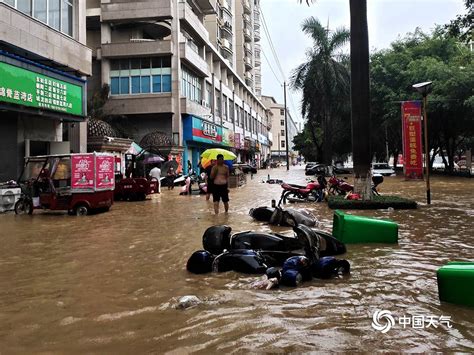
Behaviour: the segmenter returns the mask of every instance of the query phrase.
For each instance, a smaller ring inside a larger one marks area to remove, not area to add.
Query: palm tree
[[[349,0],[351,21],[351,35],[350,39],[351,51],[351,111],[352,133],[352,144],[355,180],[354,185],[355,192],[361,194],[363,199],[371,199],[370,178],[370,165],[372,158],[370,140],[370,103],[369,80],[369,48],[367,18],[367,0]],[[308,5],[314,0],[305,0]],[[304,0],[297,0],[301,3]]]
[[[292,73],[291,82],[292,87],[303,91],[302,110],[302,116],[308,118],[308,122],[322,126],[323,130],[323,143],[322,147],[324,164],[330,165],[332,160],[333,122],[335,115],[339,114],[344,103],[348,100],[350,78],[348,68],[336,54],[349,40],[350,34],[346,29],[340,28],[330,34],[329,30],[324,28],[316,18],[310,17],[303,22],[302,26],[303,32],[309,35],[313,41],[313,47],[307,52],[308,61],[298,66]]]

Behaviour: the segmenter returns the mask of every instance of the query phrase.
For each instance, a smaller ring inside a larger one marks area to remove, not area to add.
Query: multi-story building
[[[0,157],[2,164],[0,171],[0,181],[19,178],[25,156],[86,151],[86,77],[91,74],[91,51],[86,45],[86,7],[84,1],[66,0],[0,0],[0,139],[2,146]]]
[[[217,0],[216,5],[216,14],[206,16],[205,21],[205,25],[209,32],[211,43],[217,48],[219,52],[229,63],[231,67],[235,69],[238,75],[245,80],[246,85],[252,89],[259,98],[261,95],[261,70],[260,23],[260,13],[259,0]]]
[[[184,161],[190,160],[194,168],[198,164],[200,153],[208,147],[222,146],[234,149],[240,160],[259,159],[261,155],[269,153],[268,112],[252,89],[238,73],[232,63],[222,50],[222,46],[216,46],[210,41],[217,31],[209,33],[204,23],[206,16],[216,17],[216,12],[222,10],[220,5],[216,9],[213,0],[163,0],[159,1],[87,0],[87,42],[93,52],[93,76],[89,82],[89,93],[102,89],[105,84],[110,88],[110,95],[104,106],[105,114],[116,118],[131,138],[143,146],[156,145],[163,155],[172,155]],[[225,12],[228,16],[231,12],[228,7]],[[188,164],[183,164],[184,172]]]
[[[286,140],[285,115],[285,106],[276,102],[275,98],[270,96],[262,96],[262,100],[265,106],[271,111],[272,123],[271,132],[274,139],[271,146],[271,156],[273,160],[282,161],[286,161],[286,149],[288,144],[290,163],[296,162],[299,153],[294,149],[293,138],[298,134],[299,130],[289,111],[287,111],[288,143]]]

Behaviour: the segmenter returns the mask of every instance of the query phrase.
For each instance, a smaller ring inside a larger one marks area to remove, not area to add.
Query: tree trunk
[[[327,165],[328,166],[330,166],[332,162],[332,134],[333,134],[331,118],[329,113],[325,111],[324,115],[323,140],[323,163]]]
[[[367,0],[350,0],[351,32],[351,47],[350,51],[351,57],[351,105],[352,139],[353,157],[355,178],[354,185],[354,192],[360,194],[364,200],[369,200],[372,196],[370,187],[371,183],[370,175],[371,154],[370,131],[370,103],[369,80],[369,48],[367,18]]]

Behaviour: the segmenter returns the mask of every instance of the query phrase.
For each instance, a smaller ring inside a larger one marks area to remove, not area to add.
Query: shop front
[[[184,147],[183,158],[183,164],[184,174],[188,173],[188,162],[190,163],[193,170],[198,171],[198,167],[201,153],[210,148],[217,147],[232,150],[235,144],[235,137],[233,132],[226,128],[193,115],[183,115],[183,143]]]
[[[0,139],[3,147],[0,151],[0,158],[3,163],[0,172],[0,181],[17,179],[22,168],[25,156],[56,154],[69,154],[72,149],[62,123],[76,123],[84,121],[86,112],[85,81],[79,78],[32,61],[0,51],[0,110],[2,118],[0,122]]]

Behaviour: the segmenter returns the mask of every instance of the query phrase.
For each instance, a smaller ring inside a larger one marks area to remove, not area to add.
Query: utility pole
[[[287,172],[289,169],[289,151],[288,132],[288,128],[287,109],[286,90],[286,80],[284,83],[284,107],[285,127],[285,134],[286,146],[285,144],[286,150],[286,162]]]

